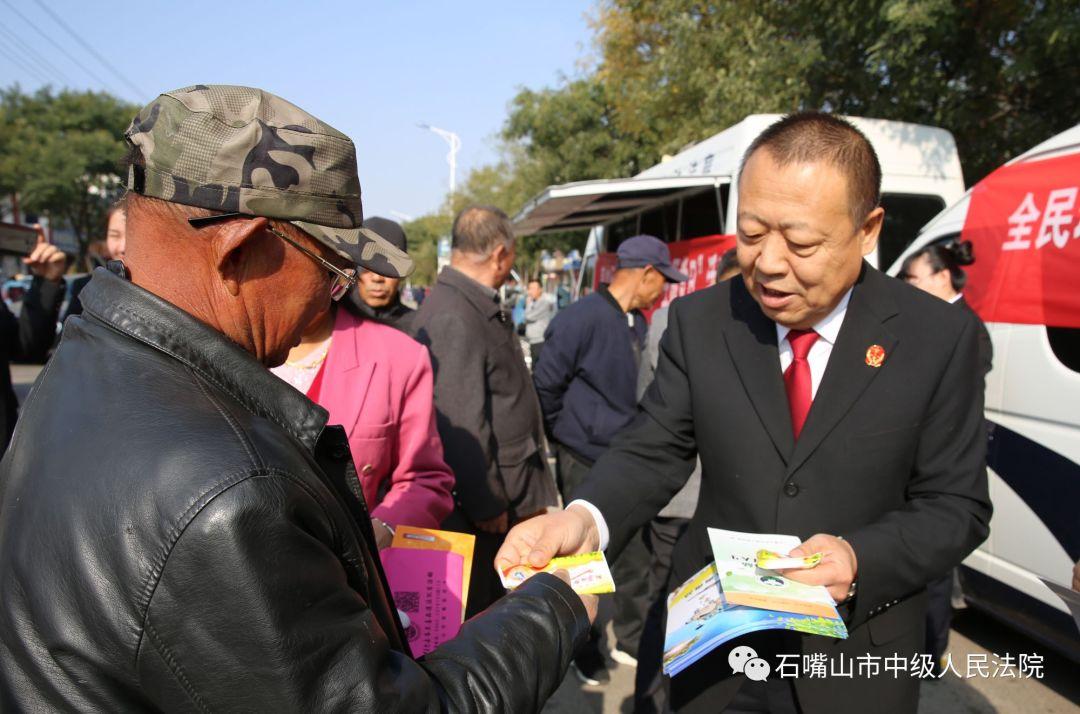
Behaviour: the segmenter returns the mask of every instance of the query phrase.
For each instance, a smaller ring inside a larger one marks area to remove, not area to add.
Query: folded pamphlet
[[[799,546],[802,541],[793,536],[745,533],[709,528],[708,533],[725,599],[728,604],[825,617],[835,615],[835,603],[825,587],[808,585],[791,580],[776,572],[757,566],[758,552],[762,550],[786,553]]]
[[[461,621],[463,622],[467,604],[475,544],[475,536],[470,534],[404,525],[400,525],[396,528],[391,547],[398,548],[426,550],[447,551],[460,555],[463,560],[461,595]]]
[[[553,558],[544,568],[537,569],[527,565],[517,565],[504,569],[500,574],[503,586],[509,590],[514,589],[531,577],[541,572],[554,572],[558,570],[566,570],[569,575],[571,587],[579,594],[601,594],[615,592],[615,586],[604,554],[599,551]]]
[[[832,617],[825,617],[783,612],[729,604],[721,587],[715,564],[711,563],[688,580],[668,597],[668,613],[662,670],[669,676],[674,676],[722,644],[749,633],[773,629],[790,630],[840,639],[847,639],[846,627],[834,609]]]
[[[790,630],[840,639],[847,639],[847,629],[825,587],[797,583],[772,570],[758,567],[759,559],[769,563],[781,563],[778,567],[815,567],[821,560],[821,553],[793,560],[779,554],[789,552],[800,544],[800,540],[792,536],[753,534],[708,528],[715,561],[701,569],[668,597],[668,613],[663,662],[663,671],[670,676],[674,676],[719,646],[748,633],[773,629]]]
[[[462,624],[461,617],[463,557],[450,551],[427,550],[389,547],[380,553],[396,608],[403,614],[402,624],[413,655],[417,657],[423,656],[456,635]]]

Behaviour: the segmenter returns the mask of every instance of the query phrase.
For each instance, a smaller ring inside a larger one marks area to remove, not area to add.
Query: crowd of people
[[[712,559],[705,528],[803,535],[802,553],[823,552],[822,565],[789,577],[828,588],[849,627],[847,641],[773,631],[742,638],[764,656],[819,653],[829,658],[942,652],[953,568],[986,536],[991,510],[986,481],[981,385],[992,357],[985,329],[962,301],[964,246],[912,255],[904,279],[932,296],[884,276],[865,263],[881,231],[880,168],[869,141],[843,119],[815,112],[787,116],[761,134],[744,156],[738,190],[738,246],[722,259],[715,284],[646,316],[669,283],[685,281],[662,240],[643,234],[620,242],[612,282],[561,310],[538,279],[529,279],[519,333],[500,293],[516,261],[514,226],[498,207],[467,206],[453,220],[451,260],[417,310],[402,301],[402,283],[413,268],[401,225],[363,214],[353,143],[333,127],[271,93],[242,87],[198,85],[163,94],[137,114],[128,130],[127,196],[109,218],[109,264],[78,287],[58,345],[16,422],[10,379],[4,387],[6,448],[0,479],[0,708],[81,710],[539,711],[572,666],[587,685],[605,682],[607,657],[637,667],[634,711],[865,711],[915,712],[917,679],[749,681],[726,666],[730,646],[722,646],[673,680],[661,674],[666,593]],[[378,559],[401,525],[443,528],[477,537],[465,623],[457,637],[415,659]],[[6,358],[43,358],[54,342],[65,258],[43,240],[26,261],[35,279],[20,318],[0,312]],[[507,595],[496,569],[594,550],[605,550],[616,582],[613,649],[603,650],[596,596],[576,594],[565,572],[537,575]]]

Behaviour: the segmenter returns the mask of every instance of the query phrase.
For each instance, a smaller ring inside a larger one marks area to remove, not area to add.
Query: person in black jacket
[[[18,412],[18,400],[13,388],[10,370],[10,361],[43,363],[55,340],[57,319],[65,294],[66,287],[63,277],[66,266],[66,256],[56,247],[48,243],[39,228],[38,241],[32,252],[22,260],[33,276],[30,288],[23,296],[21,311],[17,319],[0,300],[0,369],[3,375],[0,382],[0,397],[3,401],[0,428],[3,442],[0,446],[0,454],[6,449],[14,431]]]
[[[979,342],[979,372],[983,378],[992,370],[993,351],[992,341],[986,326],[964,298],[963,293],[967,277],[962,267],[974,263],[973,246],[968,240],[929,245],[909,255],[903,263],[899,276],[906,282],[963,310],[977,327]],[[952,600],[956,577],[954,568],[927,585],[928,597],[926,628],[926,651],[937,665],[939,674],[945,671],[945,655],[948,643],[953,611]]]
[[[398,277],[409,274],[411,260],[362,226],[360,191],[352,140],[295,106],[259,89],[198,84],[160,96],[140,112],[125,134],[134,156],[127,182],[128,247],[124,263],[98,270],[83,292],[84,313],[66,322],[60,345],[24,407],[22,422],[0,466],[0,702],[2,711],[536,712],[564,678],[572,652],[588,631],[586,604],[562,577],[541,574],[462,627],[457,636],[416,660],[386,583],[344,428],[327,424],[327,412],[266,369],[282,362],[314,316],[348,291],[357,265]],[[227,184],[203,184],[209,175]]]
[[[848,627],[847,640],[776,630],[746,635],[722,644],[671,679],[671,705],[676,711],[875,712],[915,714],[918,703],[928,582],[955,566],[987,537],[992,510],[987,483],[982,381],[978,371],[976,325],[960,311],[870,267],[863,258],[875,249],[884,214],[880,204],[881,170],[872,146],[863,134],[840,117],[810,111],[787,116],[767,128],[749,147],[738,175],[737,248],[742,277],[673,301],[654,381],[642,399],[636,420],[615,439],[565,510],[522,523],[510,533],[496,560],[501,568],[524,562],[540,567],[557,554],[604,548],[614,557],[687,481],[699,455],[703,469],[698,508],[674,551],[671,584],[674,588],[714,560],[706,528],[799,536],[803,542],[793,555],[825,554],[814,569],[784,572],[792,579],[827,588]],[[782,654],[795,658],[802,676],[753,681],[732,671],[728,656],[738,646],[749,646],[778,673]],[[815,677],[803,667],[806,660],[823,662],[827,672],[849,671],[856,657],[916,662],[915,673]]]
[[[620,243],[617,250],[617,269],[610,284],[568,306],[556,315],[544,334],[545,349],[533,370],[533,380],[540,399],[547,433],[551,436],[557,457],[559,486],[564,498],[582,485],[593,463],[606,451],[615,435],[632,421],[637,409],[637,379],[645,346],[646,322],[641,310],[651,308],[661,296],[666,283],[687,281],[687,276],[672,267],[668,247],[654,236],[638,235]],[[616,584],[614,628],[618,644],[613,656],[628,663],[635,661],[646,610],[649,605],[648,578],[642,575],[648,565],[648,551],[637,537],[612,566]],[[589,644],[575,658],[575,673],[587,684],[596,685],[609,678],[599,648],[599,630],[595,626]]]
[[[408,333],[416,311],[402,303],[400,294],[402,281],[397,278],[383,276],[371,271],[360,270],[357,283],[347,298],[361,315]],[[364,220],[364,227],[374,231],[402,252],[407,253],[407,236],[398,222],[376,216]]]
[[[453,224],[451,264],[442,270],[433,289],[416,314],[412,325],[415,339],[429,348],[435,375],[434,395],[445,460],[456,475],[455,509],[443,526],[449,529],[477,535],[468,604],[468,614],[478,612],[501,596],[505,591],[491,564],[509,526],[558,504],[555,486],[543,455],[544,439],[540,409],[519,341],[497,291],[510,274],[515,255],[513,228],[506,214],[492,206],[471,206],[460,211]]]

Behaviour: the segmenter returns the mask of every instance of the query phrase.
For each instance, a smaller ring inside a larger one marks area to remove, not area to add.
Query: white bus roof
[[[867,136],[877,152],[880,162],[889,174],[962,180],[962,173],[954,139],[948,131],[939,128],[903,122],[855,117],[844,117]],[[769,126],[781,118],[780,114],[760,114],[753,115],[711,137],[685,149],[678,154],[638,174],[636,178],[709,174],[733,177],[737,172],[739,162],[752,141]]]
[[[526,235],[547,231],[587,228],[668,200],[677,192],[732,182],[745,149],[763,130],[782,116],[778,114],[752,115],[711,137],[691,146],[629,179],[598,180],[551,186],[524,206],[514,220],[517,234]],[[944,129],[908,123],[855,117],[845,117],[866,134],[874,146],[885,172],[882,190],[890,190],[890,181],[901,191],[914,179],[962,187],[962,172],[953,136]]]

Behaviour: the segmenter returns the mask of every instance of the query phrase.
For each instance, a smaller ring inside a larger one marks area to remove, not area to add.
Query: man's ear
[[[884,216],[884,209],[880,206],[871,211],[868,215],[861,228],[859,234],[861,253],[864,256],[869,255],[876,248],[882,227]]]
[[[211,239],[212,255],[214,266],[231,296],[237,296],[248,265],[255,255],[253,249],[259,237],[268,227],[270,221],[262,216],[249,219],[229,221],[221,226]]]

